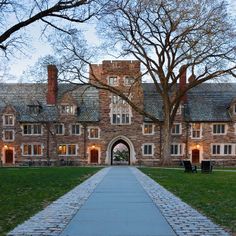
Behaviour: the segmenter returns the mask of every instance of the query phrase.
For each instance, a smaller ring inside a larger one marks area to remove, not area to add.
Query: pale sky
[[[31,42],[32,47],[28,48],[27,47],[26,55],[23,55],[17,58],[11,59],[10,64],[10,69],[9,73],[15,77],[12,81],[7,81],[10,82],[14,82],[18,81],[21,77],[23,72],[24,71],[29,67],[34,65],[34,64],[38,59],[38,58],[49,54],[53,52],[50,46],[46,41],[47,40],[42,40],[40,30],[40,25],[39,27],[37,23],[36,24],[29,26],[26,30],[32,33],[31,34],[32,44]],[[96,34],[95,26],[93,25],[83,25],[82,27],[85,31],[85,36],[87,41],[89,45],[99,44],[99,40]],[[230,4],[230,10],[235,16],[236,12],[236,0],[229,0]],[[110,57],[105,57],[107,58],[103,58],[100,60],[111,59],[111,57]],[[96,62],[100,64],[101,61]]]

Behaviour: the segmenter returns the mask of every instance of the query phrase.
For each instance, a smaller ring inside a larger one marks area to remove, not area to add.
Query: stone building
[[[160,96],[156,93],[154,85],[149,83],[143,83],[139,80],[133,80],[140,76],[140,63],[136,61],[104,61],[99,65],[92,65],[90,80],[95,86],[97,79],[118,89],[130,96],[132,101],[140,108],[154,115],[161,122],[153,123],[147,118],[133,110],[124,100],[108,91],[84,84],[78,85],[62,83],[57,82],[57,68],[53,65],[48,66],[48,83],[34,84],[0,84],[0,157],[2,165],[26,165],[30,164],[45,165],[49,163],[53,165],[68,164],[75,165],[98,164],[143,164],[158,167],[160,159],[162,140],[162,102]],[[194,163],[199,163],[203,160],[210,159],[217,164],[230,165],[235,165],[236,161],[236,84],[223,84],[205,83],[193,89],[189,92],[178,110],[172,132],[171,159],[178,164],[180,160],[188,158]],[[114,157],[115,150],[121,146],[127,150],[128,156],[126,160],[117,161]],[[180,85],[185,83],[185,77]]]

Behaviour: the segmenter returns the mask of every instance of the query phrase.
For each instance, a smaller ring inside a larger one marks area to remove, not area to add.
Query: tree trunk
[[[167,102],[166,102],[163,109],[164,109],[164,117],[162,135],[162,153],[161,160],[160,164],[163,166],[169,166],[171,163],[171,155],[170,151],[171,143],[171,130],[172,124],[170,116],[170,110]]]

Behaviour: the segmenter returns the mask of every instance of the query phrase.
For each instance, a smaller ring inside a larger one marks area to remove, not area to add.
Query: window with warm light
[[[154,125],[152,124],[143,124],[142,129],[143,127],[143,134],[146,135],[153,135],[154,133]]]
[[[192,123],[191,126],[191,138],[194,139],[200,139],[202,135],[201,133],[202,133],[201,123]]]
[[[6,126],[13,126],[14,124],[14,116],[10,114],[7,114],[3,116],[3,125]]]
[[[6,141],[14,141],[14,130],[4,130],[3,133],[3,140]]]
[[[22,147],[23,145],[22,150],[22,155],[27,156],[42,156],[42,144],[23,144]]]
[[[77,155],[77,145],[75,144],[62,144],[58,146],[58,155],[72,156]]]
[[[92,127],[88,129],[89,135],[89,139],[98,139],[100,136],[100,129],[95,127]]]

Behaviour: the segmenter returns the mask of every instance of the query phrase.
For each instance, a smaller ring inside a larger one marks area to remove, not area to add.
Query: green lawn
[[[188,173],[184,173],[184,171],[170,169],[148,168],[141,168],[141,172],[142,171],[170,191],[181,198],[181,199],[212,219],[215,222],[226,228],[230,229],[234,234],[236,231],[236,172],[227,172],[215,171],[211,174],[204,174],[200,173],[194,174]]]
[[[50,203],[64,194],[102,168],[84,167],[79,168],[73,167],[64,167],[62,168],[0,168],[0,235],[4,235],[18,224],[22,222],[45,207]]]

